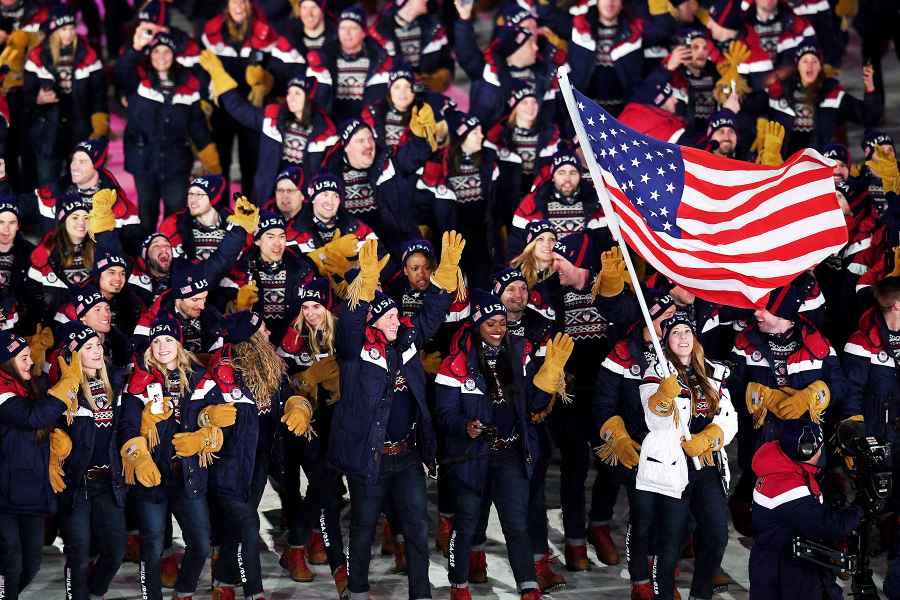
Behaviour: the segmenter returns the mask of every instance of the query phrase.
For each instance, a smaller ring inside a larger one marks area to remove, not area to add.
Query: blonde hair
[[[59,29],[50,34],[47,42],[54,65],[58,64],[61,54],[61,41],[59,31]],[[78,40],[77,35],[74,39],[72,44],[73,52],[77,50]]]
[[[242,377],[244,384],[253,394],[258,406],[264,406],[268,404],[273,396],[278,390],[286,371],[286,366],[275,350],[270,341],[258,331],[249,340],[236,344],[233,350],[233,362]]]
[[[326,308],[323,322],[319,327],[315,328],[305,320],[301,309],[291,326],[300,334],[306,333],[309,341],[309,346],[312,354],[316,355],[321,354],[334,355],[335,351],[335,342],[336,320],[332,312]],[[321,331],[322,337],[321,343],[318,335]]]
[[[82,369],[81,378],[81,390],[85,399],[93,412],[97,412],[98,408],[90,388],[90,380],[83,367]],[[111,407],[115,400],[105,361],[97,371],[96,378],[101,380]]]
[[[552,270],[548,269],[540,271],[537,264],[537,260],[534,254],[535,248],[538,240],[537,238],[526,245],[522,252],[510,262],[510,266],[520,269],[524,276],[529,290],[530,290],[538,283],[550,278],[553,274]]]
[[[688,368],[690,366],[696,374],[698,379],[701,390],[705,398],[709,401],[711,409],[711,414],[715,414],[718,410],[720,395],[716,385],[710,380],[708,376],[704,351],[695,334],[690,359],[690,364],[684,366],[667,345],[665,347],[665,353],[668,360],[674,366],[680,380],[687,385],[689,381]]]
[[[194,354],[184,349],[179,342],[176,360],[176,370],[179,376],[179,394],[182,395],[189,390],[189,383],[188,376],[194,372],[193,365],[200,364]],[[166,366],[159,361],[153,356],[152,350],[149,346],[145,351],[143,356],[145,365],[149,368],[154,368],[160,371],[166,379],[170,373]]]

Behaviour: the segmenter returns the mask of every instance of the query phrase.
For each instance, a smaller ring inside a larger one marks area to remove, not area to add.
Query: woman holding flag
[[[664,354],[668,364],[668,376],[658,360],[649,366],[640,387],[641,399],[649,432],[642,444],[635,491],[631,504],[632,522],[629,570],[632,582],[632,599],[670,599],[674,597],[674,573],[687,532],[689,514],[693,516],[702,535],[694,536],[695,567],[691,598],[710,599],[713,593],[713,577],[717,574],[728,540],[728,512],[726,491],[729,477],[724,448],[737,434],[737,416],[724,383],[729,371],[724,365],[706,359],[702,347],[695,337],[694,323],[686,313],[677,313],[662,323]],[[651,589],[647,558],[651,531],[655,539]]]

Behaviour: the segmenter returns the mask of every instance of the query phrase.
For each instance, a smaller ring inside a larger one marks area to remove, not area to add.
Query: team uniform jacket
[[[121,231],[123,241],[130,241],[133,237],[141,238],[140,222],[136,206],[128,197],[125,191],[111,172],[105,168],[100,168],[98,172],[99,179],[98,183],[99,189],[114,189],[117,196],[112,208],[117,230]],[[36,212],[39,218],[39,228],[42,233],[46,233],[56,227],[58,223],[56,216],[56,202],[67,192],[76,192],[81,193],[75,185],[66,181],[51,185],[39,186],[34,192],[33,201],[37,208]],[[81,194],[88,203],[89,208],[92,204],[92,196]],[[138,239],[137,246],[141,245]]]
[[[194,159],[191,144],[201,150],[213,141],[205,117],[200,107],[201,98],[199,81],[186,69],[173,69],[175,88],[173,95],[168,99],[160,90],[155,72],[146,72],[139,66],[145,55],[129,48],[116,64],[121,89],[127,96],[127,125],[124,137],[125,145],[125,167],[132,174],[145,176],[153,175],[161,179],[173,177],[183,177],[190,172]]]
[[[141,356],[150,343],[148,338],[151,325],[161,312],[169,314],[183,325],[187,318],[182,315],[175,308],[173,295],[171,289],[162,293],[151,306],[143,312],[135,328],[132,340],[135,353]],[[207,305],[200,315],[201,331],[200,353],[210,353],[220,349],[223,345],[222,332],[223,315],[212,306]]]
[[[282,160],[283,152],[283,136],[286,119],[294,119],[285,103],[271,103],[260,109],[255,107],[246,100],[239,90],[235,89],[223,94],[219,100],[222,107],[237,121],[252,131],[260,132],[258,162],[257,171],[254,177],[251,200],[260,205],[273,194],[276,178],[278,171],[288,165]],[[303,163],[304,174],[307,182],[317,173],[326,151],[338,141],[335,127],[330,118],[322,111],[314,108],[311,112],[311,123],[312,127],[304,154]]]
[[[0,320],[0,330],[14,329],[24,335],[31,335],[40,317],[40,303],[37,299],[41,289],[38,283],[28,277],[32,254],[35,247],[21,235],[16,235],[10,252],[13,256],[13,261],[9,271],[0,270],[0,279],[5,279],[0,287],[0,310],[3,314]]]
[[[418,73],[431,74],[443,68],[453,70],[454,64],[447,33],[437,16],[430,14],[420,17],[416,20],[421,30],[419,45],[420,50],[418,67],[412,70]],[[399,42],[394,31],[397,8],[395,4],[388,4],[378,17],[367,33],[386,51],[387,55],[397,62],[404,62]]]
[[[314,79],[316,83],[313,94],[314,101],[327,115],[335,115],[335,119],[339,124],[344,118],[357,117],[365,107],[369,106],[384,98],[388,91],[389,74],[394,64],[394,59],[371,37],[364,38],[362,54],[369,58],[369,66],[365,77],[363,98],[357,102],[336,99],[336,90],[338,79],[338,57],[341,52],[339,43],[328,45],[319,50],[309,51],[308,60],[307,76]],[[343,110],[335,112],[336,102],[342,106]]]
[[[531,180],[539,175],[542,169],[550,163],[562,144],[559,128],[554,125],[542,127],[537,122],[534,128],[538,130],[536,154],[534,158],[532,175],[528,176],[524,173],[523,158],[515,149],[512,139],[513,127],[502,121],[486,132],[484,146],[494,151],[498,158],[498,165],[500,172],[499,183],[500,187],[504,192],[504,196],[513,200],[503,203],[511,205],[515,211],[516,201],[521,198],[530,191]]]
[[[889,334],[885,320],[877,307],[867,310],[860,322],[860,329],[851,335],[844,349],[842,364],[847,377],[848,390],[862,408],[868,435],[876,435],[893,442],[897,441],[896,420],[900,414],[900,369],[896,357],[892,352],[888,339]]]
[[[175,414],[156,424],[159,442],[150,452],[162,478],[160,485],[150,488],[137,484],[130,488],[129,493],[145,501],[160,502],[166,498],[166,484],[172,480],[171,464],[174,456],[173,436],[177,433],[197,431],[197,419],[200,409],[206,404],[191,401],[191,395],[205,373],[203,368],[195,365],[194,370],[188,377],[190,387],[183,397],[171,397],[166,394],[165,376],[158,370],[139,363],[135,368],[121,397],[122,413],[119,425],[120,436],[125,440],[140,436],[141,416],[146,405],[151,401],[150,393],[155,386],[163,394],[166,410],[172,408],[178,411],[180,419],[176,420]],[[182,486],[188,498],[205,494],[207,483],[207,470],[199,466],[198,455],[179,459],[182,466]]]
[[[754,534],[754,543],[750,553],[749,572],[753,598],[769,600],[789,600],[801,597],[838,599],[843,597],[839,589],[833,594],[834,574],[805,560],[792,556],[792,537],[798,536],[835,543],[850,532],[859,522],[862,511],[857,508],[837,510],[824,503],[819,486],[815,478],[816,468],[812,465],[796,463],[783,453],[777,441],[762,445],[754,457],[752,467],[758,478],[753,494],[752,518]]]
[[[92,133],[90,116],[95,113],[108,113],[106,86],[101,59],[82,36],[78,38],[74,59],[70,99],[71,113],[66,115],[62,114],[62,102],[40,105],[35,104],[40,88],[55,89],[58,97],[62,94],[60,90],[59,73],[53,65],[49,44],[45,41],[30,52],[24,68],[24,95],[30,118],[28,129],[28,139],[34,152],[40,157],[54,157],[60,149],[57,145],[59,135],[76,143],[87,138]]]
[[[328,459],[333,466],[348,475],[364,478],[371,482],[378,478],[395,382],[399,374],[406,379],[417,409],[416,448],[420,459],[427,465],[432,465],[436,455],[436,441],[431,415],[426,402],[425,375],[418,353],[440,326],[454,296],[431,286],[422,310],[411,319],[403,319],[396,340],[388,344],[378,330],[366,325],[369,303],[362,301],[355,310],[343,306],[337,329],[337,352],[341,373],[341,399],[336,405],[329,444]]]
[[[36,435],[37,430],[53,428],[66,406],[54,397],[47,396],[34,400],[28,399],[26,391],[21,384],[4,372],[0,372],[0,514],[53,514],[56,510],[56,498],[50,486],[48,475],[49,459],[49,436],[39,440]],[[68,471],[68,462],[64,468]]]
[[[206,273],[221,273],[236,259],[240,252],[252,244],[252,238],[242,228],[230,225],[227,221],[229,214],[225,208],[215,207],[220,216],[221,228],[226,230],[220,246],[205,262],[210,266]],[[188,210],[184,209],[169,216],[160,225],[159,232],[166,236],[171,243],[173,258],[182,258],[192,261],[199,260],[193,239],[192,229],[193,219]]]
[[[798,16],[786,5],[780,5],[774,19],[764,26],[774,28],[773,40],[764,40],[759,33],[761,25],[757,22],[755,9],[751,7],[744,15],[744,21],[741,28],[742,32],[739,37],[747,46],[750,51],[750,58],[738,66],[738,72],[748,77],[748,82],[754,89],[761,90],[764,78],[772,71],[781,67],[792,65],[796,48],[807,45],[817,45],[813,27],[803,18]]]
[[[648,432],[641,401],[639,389],[644,373],[649,366],[647,347],[641,336],[641,328],[635,327],[633,332],[626,338],[618,341],[604,360],[598,372],[592,406],[594,428],[597,432],[609,418],[618,415],[622,418],[628,433],[639,444]]]
[[[287,237],[289,246],[296,246],[302,253],[306,254],[324,246],[327,242],[318,231],[309,202],[305,202],[303,207],[296,217],[292,225],[288,225]],[[366,239],[378,239],[378,237],[367,224],[339,209],[336,219],[336,228],[344,235],[351,233],[357,237],[360,246]]]

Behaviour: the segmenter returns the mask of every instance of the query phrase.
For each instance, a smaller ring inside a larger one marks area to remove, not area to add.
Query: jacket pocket
[[[679,499],[688,482],[687,463],[680,444],[678,431],[672,430],[653,430],[645,437],[641,448],[636,485],[637,489],[659,493]]]

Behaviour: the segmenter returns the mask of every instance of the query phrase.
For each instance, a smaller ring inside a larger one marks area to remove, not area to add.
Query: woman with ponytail
[[[0,333],[0,578],[3,582],[3,597],[16,599],[37,574],[41,563],[45,516],[56,513],[56,494],[65,486],[61,478],[63,462],[71,449],[71,441],[65,433],[53,427],[67,408],[65,401],[38,393],[33,380],[31,370],[33,363],[27,341],[7,330]]]
[[[695,567],[691,591],[691,598],[711,599],[713,591],[713,578],[718,572],[728,539],[728,518],[727,495],[729,473],[724,449],[737,433],[737,416],[724,383],[730,371],[724,365],[706,359],[701,345],[695,336],[694,322],[687,313],[679,312],[662,323],[662,343],[669,366],[669,375],[664,377],[662,366],[655,360],[645,372],[639,391],[649,432],[642,443],[634,496],[631,503],[632,521],[629,568],[632,582],[644,594],[636,597],[670,599],[674,597],[674,573],[687,533],[689,515],[693,515],[697,525],[694,539]],[[647,558],[655,554],[652,572],[654,579],[651,586]],[[654,547],[648,547],[652,536]]]
[[[162,578],[165,571],[167,587],[175,587],[175,597],[189,597],[195,593],[199,577],[210,551],[210,526],[206,495],[207,471],[198,455],[181,458],[174,453],[173,436],[180,432],[193,432],[197,430],[198,404],[189,400],[205,371],[194,355],[183,348],[181,325],[173,318],[164,314],[157,317],[149,329],[149,346],[137,363],[122,397],[122,418],[119,424],[119,437],[145,444],[153,464],[160,475],[158,484],[148,486],[140,479],[130,482],[130,493],[138,519],[141,539],[141,590],[143,599],[158,600],[162,598]],[[165,531],[170,513],[174,515],[180,526],[186,546],[180,570],[173,554],[162,559]]]

